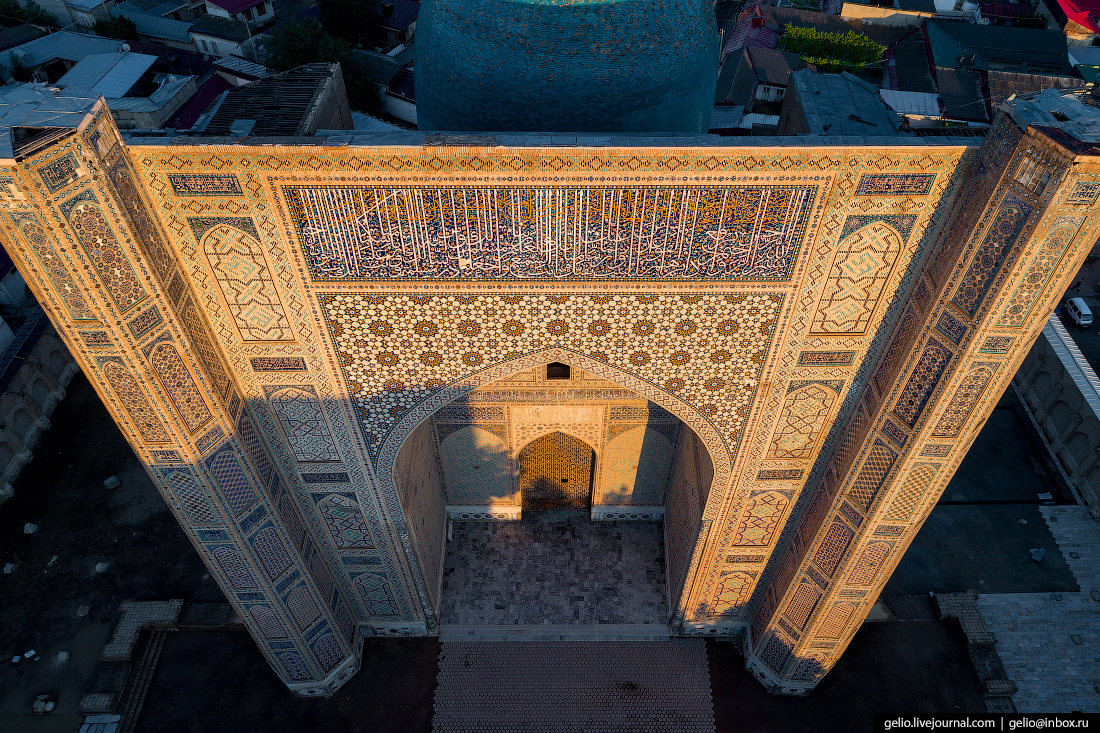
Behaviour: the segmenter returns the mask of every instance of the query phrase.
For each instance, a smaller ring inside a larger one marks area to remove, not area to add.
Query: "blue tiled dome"
[[[705,132],[708,128],[717,74],[718,36],[710,0],[625,0],[617,2],[490,0],[424,0],[417,23],[415,64],[417,111],[420,130],[604,132]]]

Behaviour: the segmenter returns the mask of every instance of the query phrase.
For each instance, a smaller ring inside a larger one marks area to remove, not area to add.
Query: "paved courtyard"
[[[525,511],[520,522],[456,522],[446,553],[441,607],[441,624],[465,626],[500,625],[668,625],[662,524],[653,522],[592,522],[586,512]]]
[[[1100,529],[1083,506],[1055,506],[1040,508],[1058,547],[1048,548],[1048,554],[1063,555],[1081,588],[1081,592],[980,594],[978,604],[987,627],[997,638],[996,647],[1008,678],[1013,680],[1019,688],[1014,700],[1018,712],[1100,712],[1100,548]]]
[[[715,730],[705,641],[701,639],[679,639],[662,643],[632,642],[500,642],[442,643],[432,730],[436,733],[463,733],[488,730],[504,733],[630,733],[643,730],[655,733],[709,733]]]

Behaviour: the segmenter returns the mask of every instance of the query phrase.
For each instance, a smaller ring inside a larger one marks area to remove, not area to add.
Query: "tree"
[[[799,54],[802,60],[826,71],[839,71],[845,69],[857,70],[882,59],[885,48],[863,35],[851,31],[841,34],[824,32],[811,28],[788,26],[780,41],[782,48]]]
[[[53,28],[59,28],[59,22],[57,17],[42,7],[34,0],[28,0],[24,9],[24,15],[27,22],[33,24],[47,26]]]
[[[29,82],[33,77],[32,71],[23,60],[11,52],[9,55],[9,62],[13,79],[18,82]]]
[[[269,35],[263,47],[267,55],[266,64],[278,71],[284,71],[309,63],[340,63],[350,107],[354,110],[374,114],[381,112],[381,104],[375,85],[368,76],[366,65],[353,50],[349,42],[330,36],[317,20],[310,19],[289,21]]]
[[[23,22],[25,19],[22,9],[16,4],[10,0],[0,0],[0,21],[8,22],[13,21]]]
[[[138,36],[136,23],[132,20],[123,16],[110,16],[105,19],[96,20],[93,25],[93,29],[96,35],[124,40],[138,41]]]
[[[366,43],[371,45],[376,33],[377,16],[379,8],[379,0],[320,0],[320,15],[323,26],[333,35],[359,48]]]

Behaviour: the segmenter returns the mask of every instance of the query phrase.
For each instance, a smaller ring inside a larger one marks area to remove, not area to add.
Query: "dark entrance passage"
[[[520,486],[523,510],[589,509],[590,504],[594,462],[594,450],[580,439],[561,432],[553,432],[534,440],[521,451],[519,457]]]

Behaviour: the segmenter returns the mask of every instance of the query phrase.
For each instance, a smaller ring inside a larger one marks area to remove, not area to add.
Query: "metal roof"
[[[100,5],[104,4],[105,0],[66,0],[65,6],[68,7],[90,12]]]
[[[937,68],[937,79],[939,86],[939,95],[944,105],[944,116],[958,119],[982,122],[990,122],[989,107],[983,93],[981,76],[978,71],[966,68]]]
[[[242,120],[257,120],[250,133],[255,136],[286,136],[301,135],[300,125],[308,118],[318,94],[324,86],[330,82],[338,68],[337,64],[316,63],[302,66],[265,79],[237,87],[228,91],[204,130],[204,135],[230,135],[234,124]]]
[[[240,43],[251,37],[246,23],[208,14],[205,14],[197,19],[192,25],[191,32],[234,41]]]
[[[792,73],[792,84],[796,85],[798,98],[811,134],[873,136],[891,136],[908,133],[898,132],[902,120],[888,108],[879,95],[879,89],[849,73],[833,74],[817,74],[807,69]]]
[[[786,87],[789,81],[790,73],[798,66],[800,58],[798,54],[794,53],[770,49],[748,47],[747,51],[758,82],[776,86]]]
[[[381,0],[376,15],[376,21],[378,25],[393,29],[399,32],[403,32],[417,19],[421,3],[417,0]],[[385,15],[384,11],[387,5],[392,5],[393,8],[389,15]]]
[[[1011,115],[1022,130],[1031,125],[1057,128],[1076,139],[1086,143],[1100,143],[1100,109],[1086,102],[1090,98],[1087,92],[1080,90],[1073,91],[1067,90],[1047,89],[1042,91],[1018,96],[1003,103],[1001,108]]]
[[[27,83],[10,87],[3,87],[0,91],[0,159],[13,159],[16,155],[15,149],[21,144],[13,140],[12,128],[24,127],[37,128],[54,128],[50,132],[65,134],[65,130],[74,130],[87,119],[100,97],[84,90],[65,89],[62,97],[51,91],[55,86],[42,83],[33,84]]]
[[[937,94],[914,92],[898,91],[886,89],[880,89],[879,94],[890,107],[899,114],[904,115],[909,114],[936,117],[940,116],[939,100]]]
[[[273,70],[261,64],[234,54],[218,58],[214,63],[215,67],[226,71],[236,76],[253,80],[259,80],[270,76],[274,73]]]
[[[110,11],[112,16],[121,16],[127,18],[135,23],[138,34],[154,38],[184,42],[189,42],[192,23],[159,16],[143,12],[129,1],[120,4]]]
[[[0,50],[6,50],[13,47],[46,35],[45,31],[38,27],[28,23],[26,23],[10,28],[0,29]]]
[[[76,62],[89,55],[118,52],[124,41],[65,31],[59,31],[9,49],[28,66],[35,67],[59,59]],[[7,54],[0,54],[0,60],[6,68],[9,64]]]
[[[190,82],[193,77],[186,76],[164,81],[154,92],[147,97],[126,97],[110,99],[109,106],[111,110],[127,110],[137,112],[146,112],[160,110],[166,105]]]
[[[206,0],[210,3],[228,12],[231,16],[240,13],[249,8],[262,4],[266,0]]]
[[[157,59],[156,56],[126,52],[111,54],[98,54],[87,56],[79,62],[57,82],[57,86],[72,86],[82,89],[87,89],[108,99],[117,99],[125,96],[150,68]]]
[[[1023,72],[1063,74],[1070,72],[1066,37],[1059,32],[1007,26],[981,25],[949,21],[929,20],[924,24],[937,66],[956,68],[962,65],[988,69],[987,61],[1020,64],[1012,70]],[[976,54],[982,63],[960,62],[958,58]]]

